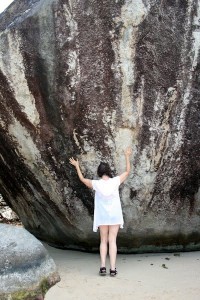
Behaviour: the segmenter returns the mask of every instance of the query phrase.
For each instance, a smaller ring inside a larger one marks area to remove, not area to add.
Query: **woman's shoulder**
[[[96,189],[98,186],[99,188],[99,186],[101,183],[102,179],[93,179],[92,182],[93,189]]]
[[[113,180],[117,180],[115,181],[119,180],[120,180],[120,179],[119,175],[116,176],[111,178]]]
[[[120,185],[120,177],[118,176],[114,176],[116,177],[111,178],[112,183],[115,184]]]

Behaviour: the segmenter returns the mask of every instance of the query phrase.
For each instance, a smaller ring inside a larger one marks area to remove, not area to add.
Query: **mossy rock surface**
[[[0,300],[19,300],[23,299],[28,300],[38,300],[43,299],[48,289],[60,280],[55,263],[54,262],[41,242],[36,239],[35,237],[22,227],[17,227],[9,225],[0,224]]]

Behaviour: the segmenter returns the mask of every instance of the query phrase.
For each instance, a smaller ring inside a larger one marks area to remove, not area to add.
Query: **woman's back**
[[[119,191],[120,179],[118,175],[117,177],[105,179],[96,180],[92,180],[92,184],[93,188],[95,191],[95,198],[94,223],[93,230],[97,232],[97,228],[101,225],[107,225],[120,224],[121,229],[123,226],[123,219],[120,199],[119,195]]]
[[[117,193],[118,195],[118,189],[120,184],[120,180],[118,175],[117,177],[105,179],[96,180],[92,180],[93,189],[94,189],[99,196],[103,198],[103,197],[107,198],[106,197],[114,195]]]

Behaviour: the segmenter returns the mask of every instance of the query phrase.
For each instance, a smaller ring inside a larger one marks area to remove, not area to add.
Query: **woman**
[[[106,163],[100,163],[100,164],[97,170],[97,174],[102,179],[98,180],[92,180],[84,178],[80,169],[78,160],[76,160],[72,157],[69,161],[75,167],[80,180],[89,188],[93,188],[95,191],[95,202],[93,230],[95,233],[99,227],[100,231],[100,251],[101,265],[99,273],[101,275],[106,275],[106,260],[108,244],[109,244],[110,270],[110,276],[116,276],[117,272],[116,268],[116,264],[117,248],[116,241],[119,228],[123,228],[123,218],[120,199],[119,194],[119,187],[121,183],[125,181],[130,172],[130,160],[131,150],[132,149],[128,148],[124,151],[126,160],[126,171],[120,175],[113,178],[111,172],[109,165]]]

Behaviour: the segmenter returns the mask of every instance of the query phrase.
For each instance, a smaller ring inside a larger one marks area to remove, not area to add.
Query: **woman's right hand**
[[[74,165],[72,166],[78,167],[79,165],[78,158],[76,161],[73,157],[69,159],[70,164]]]

